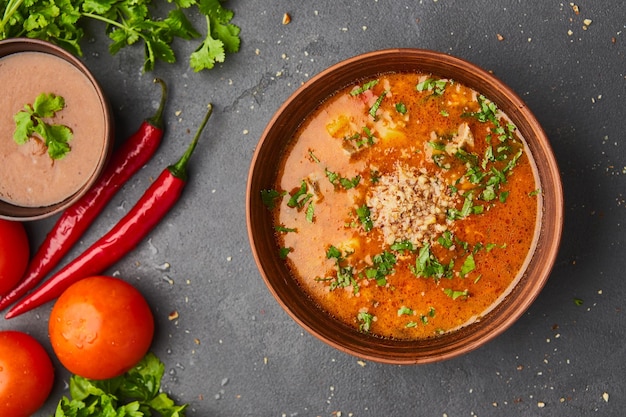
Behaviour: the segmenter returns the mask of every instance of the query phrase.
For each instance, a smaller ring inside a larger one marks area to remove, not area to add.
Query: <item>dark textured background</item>
[[[163,388],[179,401],[191,404],[187,416],[220,417],[251,416],[344,416],[365,417],[398,416],[622,416],[626,407],[625,239],[626,203],[626,106],[626,3],[588,0],[576,2],[578,15],[569,2],[502,0],[369,0],[303,1],[231,0],[223,4],[236,12],[233,22],[241,27],[242,50],[211,71],[193,73],[186,62],[197,43],[175,42],[179,63],[172,65],[158,64],[153,73],[142,74],[143,49],[139,46],[110,57],[103,26],[93,25],[83,45],[85,62],[100,81],[114,109],[120,141],[138,127],[142,118],[154,113],[160,91],[150,82],[155,75],[166,79],[171,89],[166,114],[169,132],[155,158],[124,187],[71,255],[77,255],[118,220],[166,165],[176,160],[192,137],[209,101],[215,105],[215,112],[192,159],[190,183],[182,200],[146,241],[108,272],[126,278],[147,296],[158,322],[153,350],[167,365]],[[301,83],[332,64],[359,53],[394,47],[426,48],[453,54],[491,71],[509,85],[526,101],[548,133],[562,173],[566,201],[564,238],[554,270],[543,292],[523,317],[504,334],[471,354],[437,364],[421,366],[392,366],[363,361],[334,350],[303,331],[275,302],[259,275],[250,252],[245,223],[245,189],[249,163],[259,136],[276,109]],[[50,304],[10,321],[0,320],[0,328],[24,330],[36,336],[51,353],[46,331]],[[60,396],[67,394],[68,374],[57,363],[57,385],[40,416],[51,415]],[[36,247],[53,220],[30,223],[27,228]],[[291,24],[282,25],[283,13],[291,14]],[[171,311],[180,313],[176,321],[167,320]],[[193,19],[202,30],[203,21],[197,14]],[[172,265],[166,272],[159,267],[166,262]]]

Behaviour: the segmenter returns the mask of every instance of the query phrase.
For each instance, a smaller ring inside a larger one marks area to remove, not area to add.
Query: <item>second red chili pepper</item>
[[[187,164],[195,148],[200,136],[212,113],[212,105],[209,104],[207,112],[194,138],[183,156],[174,164],[167,167],[145,192],[137,203],[112,229],[73,261],[67,265],[37,289],[13,307],[6,315],[7,319],[17,316],[56,298],[72,284],[86,277],[99,274],[112,265],[137,246],[142,239],[155,227],[174,205],[178,200],[187,181]]]
[[[159,106],[154,116],[143,121],[139,129],[123,143],[113,156],[99,180],[82,198],[64,211],[46,237],[29,263],[28,269],[17,287],[0,299],[0,311],[34,288],[61,260],[80,238],[119,189],[126,182],[142,167],[149,161],[160,145],[164,131],[163,120],[163,112],[167,98],[167,89],[164,81],[158,78],[153,81],[160,84],[162,90],[162,94]]]

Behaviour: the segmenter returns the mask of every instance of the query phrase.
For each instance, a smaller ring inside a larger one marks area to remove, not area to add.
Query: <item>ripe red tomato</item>
[[[147,352],[151,344],[154,332],[154,321],[152,313],[147,302],[140,292],[130,284],[118,278],[103,276],[92,276],[79,281],[68,288],[58,299],[53,307],[49,321],[49,333],[53,350],[62,364],[71,372],[86,378],[100,380],[119,376],[137,364]]]
[[[44,403],[50,394],[54,381],[54,372],[52,363],[46,351],[37,340],[25,333],[9,330],[0,332],[0,416],[27,417],[35,413]]]
[[[29,243],[26,232],[22,223],[8,220],[0,219],[0,295],[4,295],[13,289],[23,276],[29,260],[30,254],[30,250]]]

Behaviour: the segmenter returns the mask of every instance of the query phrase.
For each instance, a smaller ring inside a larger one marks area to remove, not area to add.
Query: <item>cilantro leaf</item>
[[[78,56],[82,55],[80,43],[84,36],[83,23],[91,19],[105,24],[105,31],[110,39],[109,51],[113,56],[123,48],[140,42],[144,44],[144,72],[153,70],[157,61],[169,63],[176,62],[176,56],[172,47],[174,40],[178,38],[188,40],[202,36],[189,20],[188,16],[199,11],[205,18],[207,25],[206,38],[191,56],[190,65],[196,71],[213,68],[216,62],[224,62],[226,54],[238,52],[240,45],[240,28],[230,23],[235,13],[223,7],[220,0],[169,0],[170,8],[166,18],[156,17],[151,14],[152,6],[157,6],[154,0],[14,0],[3,3],[3,13],[0,22],[0,39],[16,37],[25,37],[45,40],[56,44]]]
[[[205,39],[191,55],[190,60],[190,65],[194,71],[198,72],[204,69],[211,69],[219,62],[224,62],[226,52],[238,52],[240,45],[240,37],[239,39],[240,28],[230,23],[234,13],[230,10],[222,8],[220,0],[199,0],[198,7],[205,16],[207,30]]]
[[[70,147],[68,143],[72,138],[73,134],[70,128],[64,125],[49,124],[44,118],[48,119],[54,117],[56,113],[62,110],[65,106],[65,102],[63,98],[52,93],[42,93],[37,97],[32,105],[26,104],[23,109],[14,116],[14,121],[16,125],[13,137],[15,142],[22,145],[29,141],[29,139],[34,138],[41,140],[44,144],[50,157],[54,160],[62,158],[70,151]]]

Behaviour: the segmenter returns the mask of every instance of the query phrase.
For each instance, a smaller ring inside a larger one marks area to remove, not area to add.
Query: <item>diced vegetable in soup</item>
[[[329,98],[304,123],[285,152],[274,189],[265,190],[262,197],[273,211],[278,249],[296,281],[328,315],[369,334],[400,339],[423,339],[452,331],[480,319],[511,290],[532,249],[541,196],[531,157],[515,125],[488,98],[457,82],[428,74],[392,73],[351,86]]]

